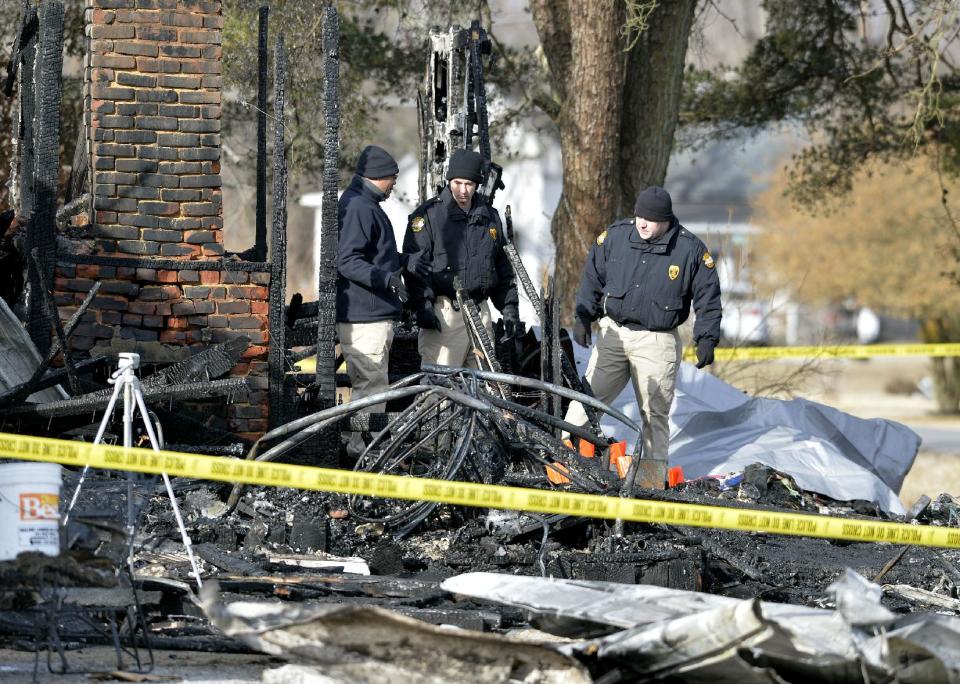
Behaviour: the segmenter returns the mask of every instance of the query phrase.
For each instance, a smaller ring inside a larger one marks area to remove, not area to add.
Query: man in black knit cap
[[[576,301],[574,339],[580,346],[589,347],[592,341],[591,324],[599,319],[597,344],[590,356],[586,376],[596,398],[610,404],[631,380],[640,409],[645,457],[667,459],[669,436],[668,418],[676,383],[676,375],[682,353],[677,327],[688,318],[691,303],[696,314],[693,335],[697,350],[697,368],[712,364],[720,333],[721,313],[720,285],[713,258],[703,243],[679,223],[673,213],[671,197],[663,188],[652,186],[639,193],[634,210],[635,217],[615,222],[598,236],[588,255]],[[581,404],[571,403],[565,419],[578,426],[588,422]]]
[[[388,373],[389,353],[394,333],[394,322],[400,318],[403,304],[408,300],[408,293],[401,277],[403,273],[419,272],[426,274],[427,264],[418,258],[399,254],[392,224],[379,204],[389,197],[396,182],[399,167],[391,155],[378,146],[370,145],[363,150],[358,160],[354,178],[338,201],[339,227],[337,297],[337,331],[352,386],[351,398],[357,399],[384,391],[389,385]],[[354,454],[362,445],[353,439],[348,450]],[[371,407],[371,411],[384,411],[383,404]]]
[[[519,332],[518,293],[512,269],[503,251],[505,242],[499,213],[475,192],[482,179],[483,156],[473,151],[458,148],[450,157],[446,177],[449,183],[440,194],[424,203],[410,215],[402,249],[409,259],[420,259],[430,265],[425,276],[417,275],[409,279],[411,307],[416,313],[420,328],[419,349],[423,363],[476,368],[479,364],[471,352],[470,337],[462,316],[457,308],[453,280],[457,275],[470,297],[477,303],[488,334],[493,339],[490,311],[486,301],[490,299],[502,315],[507,339]]]

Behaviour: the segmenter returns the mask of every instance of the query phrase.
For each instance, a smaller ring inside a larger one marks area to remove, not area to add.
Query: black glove
[[[404,269],[408,273],[417,276],[422,279],[426,279],[429,275],[431,270],[431,265],[428,259],[425,257],[423,252],[408,254],[402,254],[401,259]]]
[[[430,304],[427,303],[417,311],[416,317],[418,325],[422,329],[441,331],[441,324],[439,319]]]
[[[714,351],[716,344],[714,341],[704,338],[697,342],[697,362],[696,367],[701,369],[713,363],[714,361]]]
[[[591,323],[589,320],[578,317],[575,322],[573,340],[579,345],[586,348],[590,347],[592,343]]]
[[[388,288],[396,294],[402,304],[406,304],[409,300],[409,293],[406,287],[400,279],[399,273],[391,275],[388,281]]]
[[[503,323],[504,327],[504,335],[501,341],[507,341],[515,338],[520,334],[521,324],[517,305],[510,304],[505,306],[502,312]]]

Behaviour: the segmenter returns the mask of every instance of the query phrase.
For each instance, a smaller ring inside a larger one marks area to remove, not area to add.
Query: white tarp
[[[897,496],[906,473],[910,470],[920,445],[920,437],[906,426],[886,419],[861,419],[825,405],[802,399],[786,400],[752,397],[688,363],[682,363],[678,373],[677,388],[671,412],[670,466],[682,466],[686,479],[739,472],[752,463],[761,463],[793,477],[800,487],[839,500],[865,500],[874,502],[886,511],[898,514],[906,513]],[[632,386],[629,382],[613,406],[639,422],[639,413]],[[602,424],[608,435],[634,443],[637,435],[608,418]],[[588,351],[574,344],[579,372],[585,372]]]

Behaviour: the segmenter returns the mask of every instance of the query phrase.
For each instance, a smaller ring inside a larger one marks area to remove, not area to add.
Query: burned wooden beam
[[[323,26],[325,131],[324,137],[323,203],[321,209],[321,227],[320,236],[318,286],[316,381],[318,408],[326,408],[333,405],[336,396],[335,371],[336,302],[338,211],[336,199],[339,185],[339,136],[340,114],[339,89],[339,47],[340,33],[338,16],[335,9],[328,5],[325,9]]]
[[[511,208],[508,204],[504,213],[506,243],[503,248],[504,252],[512,266],[515,275],[542,324],[545,326],[546,316],[543,300],[538,293],[521,259],[514,242],[514,234]],[[592,395],[592,391],[585,385],[579,374],[573,361],[562,348],[559,348],[561,371],[568,386],[575,391]],[[596,412],[592,408],[584,407],[587,416],[592,427],[598,434],[602,433]]]
[[[562,384],[563,380],[561,376],[561,364],[560,359],[563,352],[560,347],[559,335],[560,331],[560,299],[554,282],[551,280],[551,293],[550,314],[551,318],[549,342],[550,350],[549,360],[551,365],[550,382],[557,384]],[[560,398],[555,395],[551,397],[551,412],[554,417],[561,418],[563,414]],[[560,438],[560,431],[557,427],[554,433],[556,437]]]
[[[30,269],[27,323],[28,332],[41,353],[48,351],[51,345],[49,316],[44,311],[43,293],[52,288],[56,261],[56,212],[58,192],[60,128],[59,124],[62,87],[64,4],[58,0],[47,0],[38,7],[39,29],[36,58],[36,72],[33,80],[35,111],[33,132],[35,153],[34,168],[21,167],[33,176],[33,208],[27,216],[26,237],[27,252],[38,251],[39,268]]]
[[[233,369],[250,343],[250,338],[243,334],[224,343],[211,346],[189,358],[172,365],[145,378],[142,383],[144,388],[164,386],[217,378],[227,374]]]
[[[34,202],[35,136],[34,137],[35,92],[32,86],[35,78],[35,72],[39,23],[35,4],[29,0],[21,0],[21,29],[18,40],[16,57],[19,61],[19,120],[14,138],[18,142],[19,152],[19,161],[14,188],[18,196],[18,215],[26,217],[33,213]]]
[[[226,379],[151,388],[143,388],[144,399],[147,403],[160,401],[205,399],[218,396],[227,396],[246,390],[248,386],[244,378],[230,378]],[[57,418],[70,416],[103,409],[109,404],[110,397],[97,392],[90,395],[85,395],[71,399],[40,404],[29,404],[8,409],[0,409],[2,413],[8,416],[21,415],[32,415]]]
[[[547,287],[543,288],[541,292],[542,308],[540,350],[540,379],[544,382],[551,382],[549,359],[549,350],[550,327],[552,320],[552,315],[550,311],[550,306],[552,302],[552,278],[548,278]],[[549,397],[545,391],[541,396],[541,410],[550,412]]]
[[[339,63],[340,31],[338,14],[332,4],[326,4],[323,15],[324,87],[324,165],[322,186],[321,229],[315,238],[318,242],[318,299],[316,305],[316,321],[313,340],[297,337],[298,342],[305,344],[316,343],[315,381],[310,390],[311,406],[301,405],[305,409],[327,409],[336,403],[336,298],[338,219],[340,98],[339,93]],[[336,425],[331,427],[310,441],[314,463],[333,466],[338,462],[339,444]],[[301,318],[292,330],[310,330],[312,323]]]
[[[21,9],[18,21],[18,26],[15,36],[10,59],[6,67],[7,75],[2,88],[3,94],[8,97],[12,97],[23,56],[24,49],[32,34],[36,33],[37,23],[35,5],[29,0],[20,0]]]
[[[317,352],[317,338],[318,318],[317,316],[306,318],[301,318],[296,321],[292,327],[287,330],[287,335],[286,340],[288,347],[312,346],[314,356]]]
[[[41,286],[38,292],[42,295],[41,302],[43,311],[45,316],[49,321],[55,333],[58,344],[62,353],[64,365],[67,371],[68,383],[73,395],[81,394],[81,389],[74,370],[74,364],[69,343],[59,316],[58,311],[53,295],[45,286]],[[30,253],[31,262],[34,270],[38,273],[42,273],[45,267],[39,255],[39,251],[35,246]]]
[[[132,257],[110,256],[83,254],[59,254],[58,262],[66,265],[85,264],[131,268],[140,268],[160,270],[221,271],[226,273],[237,272],[247,273],[269,271],[270,263],[247,261],[191,260],[170,259],[151,257]]]
[[[236,365],[240,357],[250,344],[250,337],[241,335],[224,343],[212,346],[186,359],[148,376],[140,382],[144,390],[203,382],[225,375]],[[109,388],[86,394],[82,398],[92,401],[97,401],[103,398],[109,398],[113,391]]]
[[[285,370],[286,326],[283,314],[286,288],[287,166],[285,151],[285,120],[286,54],[282,35],[277,40],[275,50],[274,151],[273,198],[273,222],[271,240],[271,278],[269,294],[269,385],[270,425],[275,426],[283,422],[285,412],[283,384]]]
[[[267,256],[266,201],[266,191],[267,175],[266,171],[267,155],[267,118],[266,114],[267,102],[268,56],[268,30],[269,8],[265,6],[260,6],[258,16],[259,27],[258,36],[257,146],[255,247],[255,258],[259,261],[265,261]]]

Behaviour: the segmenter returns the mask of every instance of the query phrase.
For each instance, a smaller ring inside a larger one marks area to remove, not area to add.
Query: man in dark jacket
[[[405,267],[426,273],[425,266],[416,258],[403,257],[399,254],[391,222],[379,204],[390,196],[396,181],[399,168],[392,156],[380,147],[369,145],[360,154],[353,180],[338,202],[339,233],[337,296],[337,331],[352,386],[352,398],[360,398],[384,391],[389,384],[388,375],[389,351],[392,343],[394,322],[400,318],[402,307],[408,296],[401,275]],[[376,405],[370,410],[383,411],[384,405]]]
[[[697,349],[698,369],[712,363],[720,334],[721,313],[720,286],[714,260],[702,242],[679,223],[673,214],[671,197],[663,188],[652,186],[638,194],[633,218],[617,221],[599,235],[586,260],[576,302],[574,339],[580,346],[589,347],[592,341],[591,324],[599,318],[599,339],[590,356],[586,376],[597,399],[609,403],[620,394],[628,380],[632,380],[640,410],[643,432],[644,456],[667,459],[669,436],[668,419],[682,350],[677,328],[688,318],[691,303],[696,314],[693,335]],[[588,421],[580,403],[572,403],[565,419],[578,426]]]
[[[491,339],[493,335],[489,308],[486,302],[489,298],[503,316],[506,337],[513,337],[519,331],[518,294],[512,269],[503,251],[505,242],[499,213],[475,192],[482,179],[483,156],[474,151],[458,149],[451,155],[446,176],[449,183],[440,194],[424,203],[410,215],[402,249],[412,259],[420,259],[430,267],[426,277],[410,278],[411,306],[416,312],[420,328],[419,349],[423,363],[477,368],[477,360],[471,352],[470,334],[456,305],[453,277],[459,277],[463,287],[479,307],[483,323]]]

